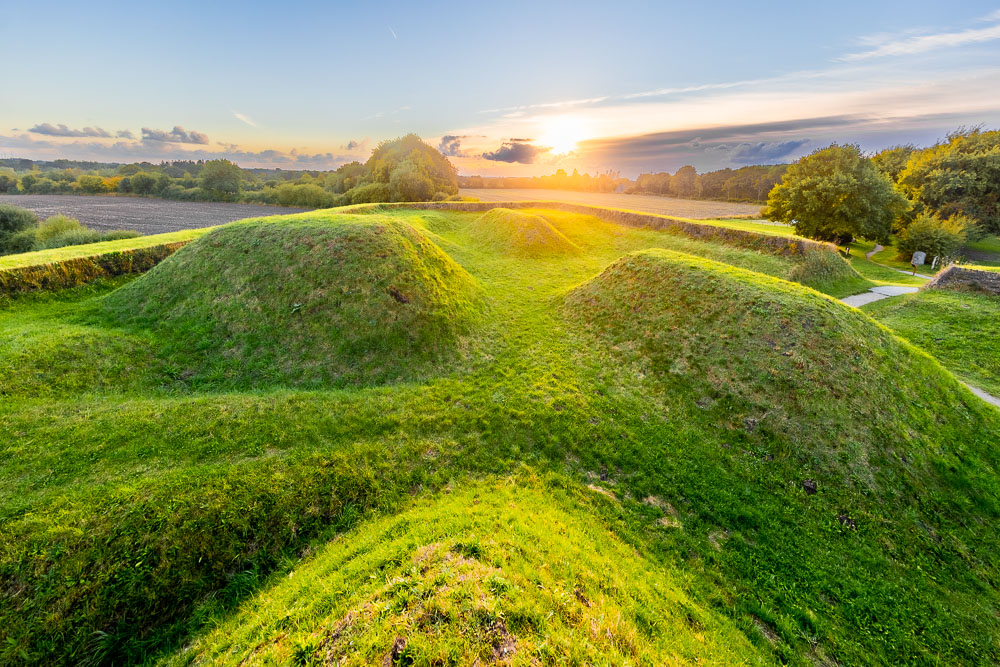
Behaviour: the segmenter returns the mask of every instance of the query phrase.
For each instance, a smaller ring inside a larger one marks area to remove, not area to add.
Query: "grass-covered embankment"
[[[967,290],[928,289],[902,298],[885,300],[864,306],[863,310],[914,344],[930,353],[958,377],[994,396],[1000,396],[1000,339],[995,335],[1000,325],[1000,296]]]
[[[857,312],[804,287],[778,279],[802,265],[794,259],[642,229],[629,229],[564,212],[536,211],[581,251],[529,258],[495,252],[475,237],[473,212],[397,211],[390,217],[416,230],[477,281],[482,307],[457,344],[461,354],[429,360],[401,380],[374,385],[362,377],[305,391],[286,377],[247,387],[198,374],[202,361],[177,345],[186,332],[119,319],[114,285],[19,299],[0,312],[0,330],[17,329],[17,347],[0,347],[0,359],[14,370],[2,380],[0,479],[0,616],[2,659],[52,663],[178,661],[219,653],[221,662],[341,658],[361,664],[410,648],[414,664],[459,663],[513,643],[515,664],[573,656],[614,664],[624,654],[662,665],[681,658],[769,664],[813,661],[980,664],[998,659],[997,537],[985,527],[1000,519],[995,436],[1000,418],[931,359]],[[289,218],[287,244],[272,238],[268,263],[299,255],[307,240],[326,239],[332,263],[355,221],[325,213]],[[93,381],[103,352],[79,343],[89,335],[120,341],[119,365]],[[575,596],[575,588],[598,609],[623,612],[616,630],[590,634],[592,611]],[[126,287],[138,293],[159,282],[184,255],[176,255]],[[286,332],[260,326],[243,352],[276,344]],[[363,617],[385,609],[366,626],[343,625],[350,642],[329,641],[347,616]],[[460,576],[463,571],[502,577],[495,591]],[[295,290],[264,290],[278,304],[302,303]],[[479,557],[448,561],[459,545],[479,545]],[[302,275],[338,276],[335,263],[326,270],[305,266]],[[71,326],[79,335],[59,345],[58,334]],[[418,552],[431,558],[426,573],[416,563]],[[536,581],[523,573],[546,564]],[[64,371],[36,379],[51,365]]]

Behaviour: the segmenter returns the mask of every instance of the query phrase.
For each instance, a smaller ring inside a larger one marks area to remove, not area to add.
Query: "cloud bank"
[[[161,130],[142,127],[142,142],[153,142],[176,143],[205,145],[209,144],[209,138],[205,134],[193,131],[186,131],[182,126],[174,126],[173,130],[168,132]]]

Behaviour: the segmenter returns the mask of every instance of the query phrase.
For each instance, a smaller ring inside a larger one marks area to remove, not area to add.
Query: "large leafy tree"
[[[399,179],[409,184],[423,180],[413,176],[414,172],[430,181],[432,194],[440,192],[448,195],[457,194],[458,190],[457,171],[448,159],[434,148],[425,143],[416,134],[410,134],[391,141],[383,141],[378,145],[365,165],[373,182],[390,184],[393,172],[405,162],[406,177]]]
[[[219,196],[231,196],[239,192],[243,172],[241,168],[228,160],[220,159],[206,162],[200,172],[201,182],[201,187]]]
[[[808,238],[848,244],[855,236],[881,242],[888,241],[894,221],[910,207],[905,198],[897,192],[891,180],[877,169],[872,161],[863,156],[858,146],[834,144],[801,159],[789,167],[782,180],[770,193],[761,215],[769,219],[793,224],[797,233]]]
[[[946,142],[913,154],[899,177],[899,187],[908,198],[913,201],[918,212],[929,212],[941,218],[948,218],[959,213],[974,220],[983,230],[1000,233],[1000,131],[985,131],[973,129],[958,131],[950,135]]]

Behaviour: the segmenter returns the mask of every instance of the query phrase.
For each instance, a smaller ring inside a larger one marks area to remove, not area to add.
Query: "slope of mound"
[[[271,587],[250,600],[224,624],[174,655],[167,663],[388,665],[689,664],[749,664],[755,656],[754,646],[728,620],[692,600],[682,589],[682,579],[634,552],[565,498],[558,500],[536,488],[500,483],[493,485],[471,484],[394,517],[369,523],[325,547]]]
[[[176,359],[178,375],[217,384],[256,385],[276,382],[312,385],[380,382],[406,377],[418,362],[435,359],[452,345],[474,315],[478,287],[472,277],[431,241],[407,223],[385,216],[347,216],[309,214],[295,217],[252,220],[221,227],[195,241],[133,283],[109,295],[105,309],[117,323],[154,329],[166,339],[167,354]]]
[[[565,302],[569,315],[606,340],[617,355],[624,358],[653,383],[683,384],[702,397],[698,404],[717,411],[731,426],[744,431],[752,442],[796,444],[811,455],[831,462],[848,463],[852,473],[870,481],[869,457],[888,442],[902,443],[911,439],[910,422],[917,407],[946,393],[968,401],[976,400],[935,363],[862,314],[800,285],[700,258],[663,250],[646,250],[623,257],[598,276],[570,292]]]
[[[541,216],[504,208],[495,208],[478,217],[472,224],[470,231],[473,237],[478,238],[486,247],[502,252],[525,256],[540,256],[579,252],[579,248],[547,220]]]
[[[900,335],[931,354],[957,376],[995,396],[1000,396],[1000,340],[994,335],[983,335],[989,332],[996,332],[1000,319],[1000,296],[981,292],[927,289],[900,298],[888,299],[866,305],[864,311]]]

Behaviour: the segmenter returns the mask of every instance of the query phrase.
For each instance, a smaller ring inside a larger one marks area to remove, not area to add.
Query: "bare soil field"
[[[526,200],[557,201],[603,207],[626,209],[657,214],[696,219],[722,218],[734,216],[751,215],[757,216],[761,208],[758,204],[738,203],[683,199],[650,195],[632,195],[613,193],[600,193],[539,189],[491,189],[460,189],[460,195],[476,197],[484,201],[521,201]]]
[[[8,203],[34,211],[41,219],[58,214],[63,214],[80,220],[84,225],[97,230],[134,230],[146,235],[208,227],[246,218],[304,212],[311,209],[216,202],[184,202],[150,198],[66,195],[0,195],[0,203]]]

